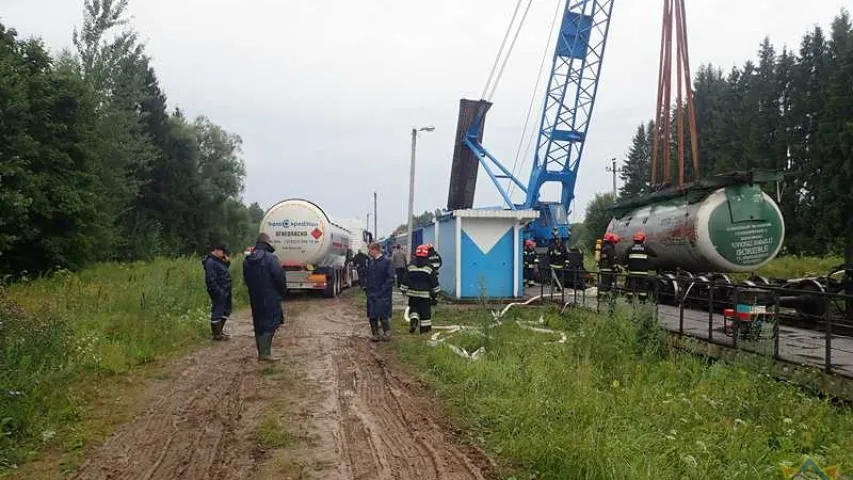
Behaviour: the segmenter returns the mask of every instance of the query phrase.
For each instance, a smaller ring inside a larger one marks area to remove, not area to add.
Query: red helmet
[[[417,257],[428,257],[429,255],[429,246],[425,245],[420,245],[416,248],[415,255]]]
[[[637,232],[633,237],[634,241],[639,242],[643,242],[646,240],[646,236],[645,233],[641,232]]]
[[[530,239],[524,241],[524,246],[530,248],[536,247],[535,246],[535,241],[534,241]]]
[[[609,242],[614,244],[619,242],[619,236],[615,234],[610,232],[606,232],[603,238],[604,241]]]

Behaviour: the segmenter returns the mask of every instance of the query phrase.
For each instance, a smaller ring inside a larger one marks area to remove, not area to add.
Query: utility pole
[[[435,130],[433,126],[419,128],[413,127],[411,133],[411,150],[410,171],[409,192],[408,215],[408,223],[407,258],[410,263],[413,250],[412,240],[413,238],[413,226],[414,214],[413,210],[414,198],[415,167],[416,163],[416,150],[417,136],[418,132],[422,131],[431,132]]]
[[[612,186],[614,198],[615,200],[618,196],[617,181],[617,174],[622,172],[622,168],[617,168],[616,164],[617,162],[616,158],[612,158],[612,167],[606,167],[606,171],[612,172]]]
[[[369,212],[367,212],[367,218],[365,226],[365,228],[369,233],[370,231],[370,219],[371,213]],[[372,241],[376,241],[375,237]]]
[[[377,205],[377,192],[374,192],[374,240],[378,240],[378,226]]]

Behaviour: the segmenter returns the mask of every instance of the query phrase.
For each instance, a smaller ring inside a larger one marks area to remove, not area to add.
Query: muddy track
[[[276,337],[273,352],[283,358],[274,375],[256,362],[251,322],[246,312],[236,316],[229,324],[233,340],[217,344],[176,361],[166,379],[151,388],[148,410],[120,428],[81,465],[75,479],[239,479],[258,478],[375,479],[493,479],[491,462],[477,449],[459,444],[441,423],[432,403],[425,398],[423,392],[388,362],[391,346],[368,342],[366,321],[346,299],[330,300],[301,300],[290,305],[288,319]],[[257,444],[256,433],[263,415],[273,405],[284,410],[288,432],[294,441],[282,450],[266,452]]]

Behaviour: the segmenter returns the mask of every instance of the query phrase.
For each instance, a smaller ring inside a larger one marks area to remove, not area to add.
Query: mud
[[[345,299],[329,300],[301,300],[289,305],[288,319],[275,337],[273,353],[283,360],[273,368],[258,364],[248,312],[239,314],[229,324],[232,340],[216,344],[178,360],[169,370],[169,375],[146,395],[151,404],[145,412],[123,426],[91,453],[74,476],[79,479],[329,479],[494,479],[494,466],[479,449],[459,443],[424,392],[389,361],[391,345],[369,343],[367,324],[360,311]],[[265,450],[258,440],[258,427],[269,409],[280,410],[290,443],[279,450]]]

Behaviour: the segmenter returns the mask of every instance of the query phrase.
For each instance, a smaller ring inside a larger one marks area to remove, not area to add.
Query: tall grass
[[[853,469],[853,414],[769,377],[769,364],[713,364],[694,356],[667,350],[662,332],[652,318],[611,318],[572,310],[562,318],[553,310],[533,309],[509,313],[517,318],[535,319],[544,314],[548,327],[566,330],[569,339],[565,344],[545,343],[552,339],[509,323],[490,332],[490,350],[476,363],[459,358],[446,347],[431,348],[421,339],[399,335],[397,345],[402,359],[439,392],[455,419],[490,451],[506,461],[516,478],[556,479],[715,478],[752,479],[779,478],[783,462],[797,463],[807,454],[823,465],[840,463]],[[464,335],[451,340],[471,351],[484,342],[481,335]],[[464,313],[445,321],[477,325],[476,313]]]
[[[13,284],[0,293],[0,472],[37,455],[44,446],[53,442],[67,442],[67,430],[81,419],[81,408],[87,403],[86,386],[168,354],[183,350],[209,336],[209,301],[204,285],[202,265],[197,257],[176,260],[160,259],[147,263],[97,265],[77,273],[62,271],[45,278]],[[241,260],[236,258],[231,269],[234,282],[235,308],[248,302],[242,285]]]

